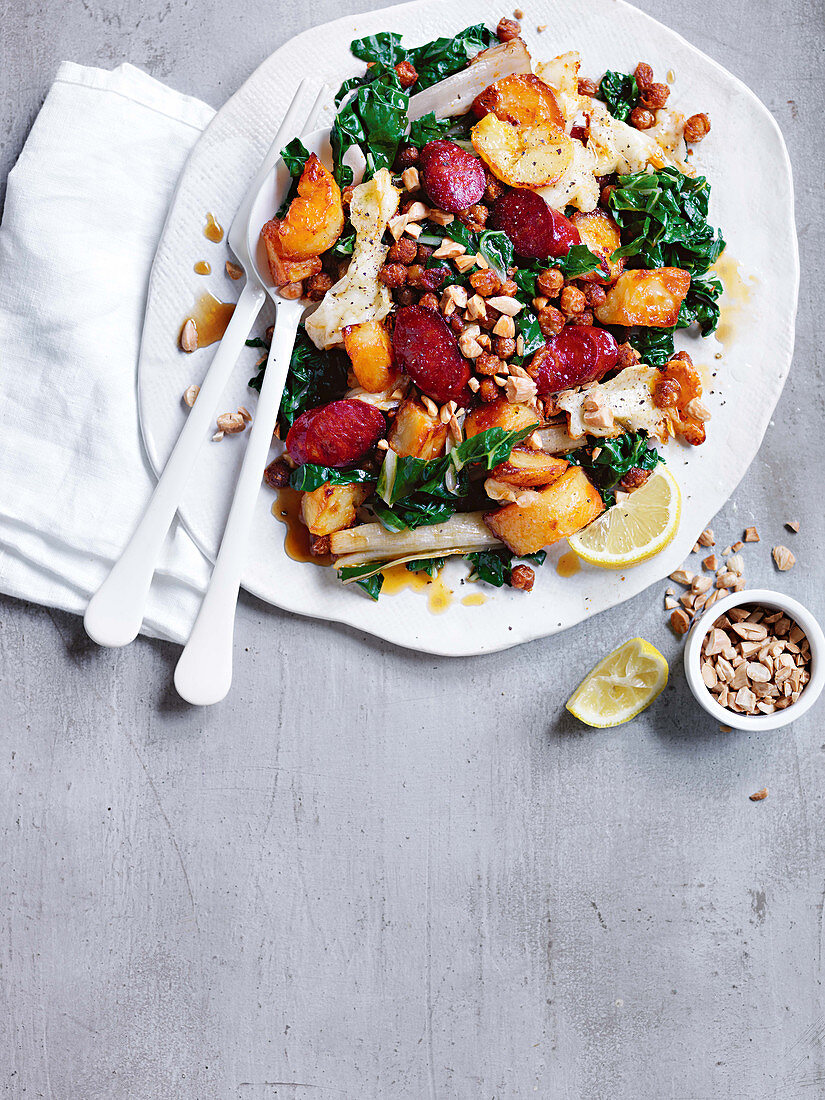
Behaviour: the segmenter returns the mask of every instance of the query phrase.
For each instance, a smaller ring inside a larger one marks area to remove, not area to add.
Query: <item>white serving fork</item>
[[[301,114],[300,103],[307,81],[301,82],[272,144],[235,215],[226,241],[245,272],[246,280],[231,319],[190,412],[143,515],[122,554],[87,606],[83,624],[90,637],[103,646],[124,646],[136,638],[143,620],[145,607],[158,556],[201,447],[212,430],[217,407],[245,341],[265,301],[267,290],[256,266],[254,251],[260,226],[252,234],[250,220],[257,196],[276,166],[282,147],[302,128],[301,119],[312,120],[328,90],[323,87],[308,114]],[[209,591],[192,636],[198,645],[204,630],[197,626],[220,607],[225,608],[232,572],[228,566],[242,557],[254,501],[272,434],[297,326],[302,310],[300,303],[277,298],[278,314],[268,361],[268,367],[221,550]],[[231,620],[228,659],[223,638],[213,638],[229,667],[222,693],[209,698],[193,698],[199,694],[195,686],[186,694],[188,659],[178,666],[184,697],[196,702],[213,702],[225,695],[231,681]],[[245,529],[240,520],[248,512]]]

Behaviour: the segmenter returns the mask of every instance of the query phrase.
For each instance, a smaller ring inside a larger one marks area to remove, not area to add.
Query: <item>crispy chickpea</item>
[[[498,294],[501,284],[494,272],[488,269],[484,269],[473,273],[469,279],[471,285],[476,293],[485,298]]]
[[[465,326],[464,321],[458,312],[454,312],[448,319],[448,323],[453,332],[458,336],[463,333]]]
[[[639,130],[646,130],[652,128],[655,124],[655,118],[652,112],[644,107],[637,106],[631,111],[630,118],[630,124],[635,128]]]
[[[481,401],[485,403],[490,403],[496,401],[501,396],[501,392],[491,378],[485,377],[481,379],[479,388],[477,392]]]
[[[409,61],[405,60],[395,65],[395,71],[398,76],[402,88],[409,88],[418,80],[418,74],[413,65]]]
[[[403,264],[397,263],[384,265],[380,270],[378,276],[379,280],[385,285],[392,289],[400,288],[407,282],[408,276],[408,270]]]
[[[414,146],[406,146],[397,153],[394,166],[400,171],[416,165],[419,159],[419,150]]]
[[[305,294],[308,299],[312,301],[321,301],[327,292],[333,285],[333,281],[331,277],[324,273],[319,273],[308,278],[305,285]]]
[[[564,278],[561,272],[555,269],[548,269],[541,272],[537,279],[537,288],[542,296],[549,298],[556,297],[561,291],[564,284]]]
[[[521,30],[520,23],[502,16],[496,28],[496,34],[500,42],[507,42],[519,37]]]
[[[603,207],[608,208],[610,196],[615,189],[616,189],[614,185],[607,185],[601,189],[600,198],[600,202]]]
[[[504,194],[506,188],[504,184],[496,178],[490,170],[485,168],[486,182],[486,186],[484,194],[484,198],[487,203],[491,204]]]
[[[407,265],[412,263],[416,258],[418,250],[418,246],[416,242],[409,237],[403,237],[391,245],[387,257],[387,261],[392,264],[399,263]]]
[[[647,481],[650,476],[651,471],[637,467],[633,467],[619,480],[619,488],[626,492],[631,492],[640,487]]]
[[[513,356],[516,351],[516,339],[505,337],[496,337],[494,344],[494,350],[496,355],[501,359],[505,360]]]
[[[438,312],[439,306],[439,298],[433,293],[429,291],[423,294],[418,303],[419,306],[433,310]]]
[[[592,326],[594,319],[593,311],[587,309],[568,318],[568,324],[582,326]]]
[[[467,228],[474,232],[479,232],[485,227],[489,213],[489,209],[485,206],[481,204],[476,204],[466,209],[458,212],[456,216]]]
[[[518,290],[518,285],[513,279],[507,279],[501,286],[499,294],[504,296],[511,297],[515,296]]]
[[[693,366],[692,358],[688,352],[682,350],[675,353],[674,354],[669,361],[680,360],[686,362],[688,366]]]
[[[634,74],[635,79],[640,92],[654,83],[654,75],[651,66],[643,62],[639,62],[636,67]]]
[[[578,78],[578,94],[581,96],[595,97],[598,93],[598,84],[590,78]]]
[[[711,126],[709,116],[705,113],[699,113],[691,116],[687,119],[684,125],[684,141],[694,144],[699,142],[710,132]]]
[[[547,306],[538,313],[538,322],[542,335],[548,338],[556,335],[561,332],[565,324],[565,317],[559,310],[551,306]]]
[[[425,269],[423,265],[417,262],[406,267],[406,281],[411,286],[423,287],[423,276]]]
[[[309,534],[309,552],[312,557],[326,557],[331,553],[330,535],[317,536]]]
[[[277,458],[266,467],[263,475],[265,483],[272,489],[278,489],[283,488],[289,485],[290,476],[292,471],[290,466],[281,458]]]
[[[354,189],[354,185],[347,185],[342,192],[342,204],[345,209],[349,209]]]
[[[497,374],[503,371],[505,366],[501,359],[489,352],[485,351],[475,360],[475,368],[476,372],[483,375],[490,376]]]
[[[417,294],[412,288],[404,286],[397,290],[394,295],[394,299],[399,306],[406,306],[415,304],[417,298]]]
[[[641,94],[641,102],[644,107],[654,109],[658,109],[664,107],[670,95],[670,89],[668,85],[663,83],[654,83],[647,86]]]
[[[591,308],[597,308],[604,303],[606,296],[606,292],[603,287],[595,283],[590,283],[585,285],[584,292],[587,305]]]
[[[533,587],[535,579],[535,572],[531,567],[524,565],[516,565],[511,572],[510,583],[513,588],[529,592]]]
[[[619,344],[617,363],[617,369],[621,370],[631,366],[640,361],[640,357],[639,352],[628,343]]]
[[[416,244],[416,253],[415,258],[419,264],[425,264],[433,252],[433,248],[427,245],[421,244]]]
[[[674,379],[663,378],[656,382],[654,389],[654,404],[659,408],[675,407],[681,395],[681,388],[678,382]]]
[[[580,289],[568,283],[561,292],[560,299],[560,308],[562,312],[568,315],[572,315],[582,312],[586,306],[586,297]]]

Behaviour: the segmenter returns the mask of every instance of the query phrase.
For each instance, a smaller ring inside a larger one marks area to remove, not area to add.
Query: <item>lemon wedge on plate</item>
[[[652,645],[639,636],[626,642],[608,655],[588,674],[566,703],[566,709],[581,721],[590,726],[600,728],[616,726],[629,721],[653,702],[666,686],[668,679],[668,664],[663,655]]]
[[[672,541],[678,530],[681,512],[681,494],[676,480],[666,467],[659,465],[643,485],[568,540],[571,547],[579,557],[596,566],[614,569],[631,567],[656,555]]]

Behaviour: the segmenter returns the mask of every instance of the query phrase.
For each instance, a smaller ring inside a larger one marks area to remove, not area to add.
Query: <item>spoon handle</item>
[[[261,391],[234,496],[210,583],[188,642],[179,658],[174,677],[175,687],[182,698],[195,705],[212,705],[225,697],[231,685],[235,611],[242,572],[246,560],[254,509],[260,491],[262,474],[271,444],[296,333],[302,310],[301,304],[283,301],[278,304],[276,322]]]

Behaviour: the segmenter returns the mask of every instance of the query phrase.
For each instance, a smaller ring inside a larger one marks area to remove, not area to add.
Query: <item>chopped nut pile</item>
[[[802,629],[782,612],[762,606],[749,605],[731,609],[717,620],[702,645],[701,674],[704,682],[721,706],[735,712],[753,715],[770,714],[797,701],[810,678],[811,655],[809,642]]]

